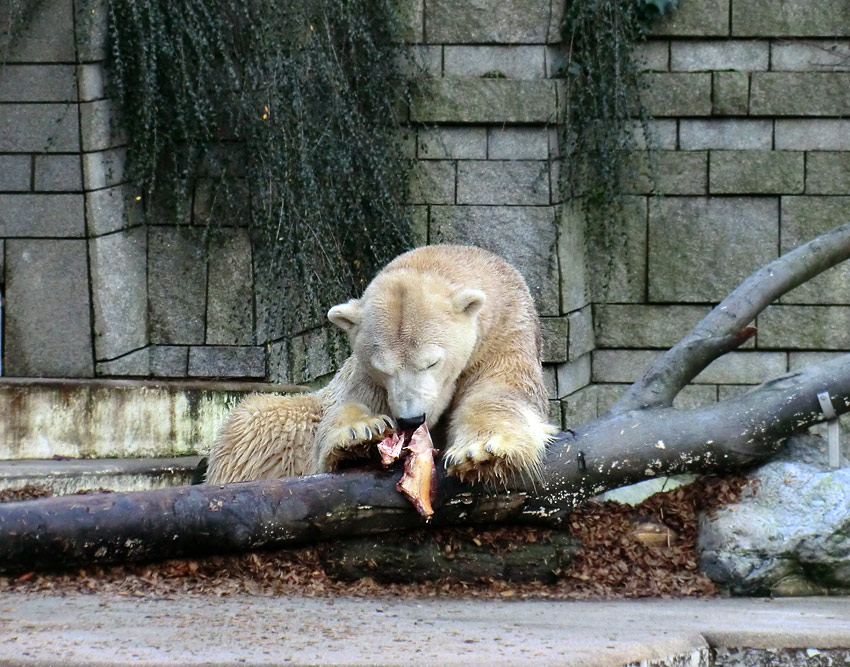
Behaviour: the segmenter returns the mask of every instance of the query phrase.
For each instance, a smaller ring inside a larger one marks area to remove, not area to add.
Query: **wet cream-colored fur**
[[[331,308],[328,319],[348,333],[353,353],[330,383],[316,393],[282,397],[251,395],[235,408],[217,438],[210,456],[207,479],[211,484],[335,470],[344,458],[359,457],[375,445],[388,424],[424,416],[430,427],[446,423],[446,440],[443,460],[450,473],[469,481],[499,482],[515,476],[536,477],[553,428],[546,423],[546,398],[539,356],[539,324],[530,293],[519,273],[499,257],[478,248],[461,246],[428,246],[400,255],[377,275],[360,298]]]

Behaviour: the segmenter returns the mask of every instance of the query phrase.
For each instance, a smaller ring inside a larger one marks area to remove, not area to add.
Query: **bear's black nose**
[[[401,430],[414,430],[420,426],[425,422],[426,418],[425,414],[419,415],[421,416],[410,418],[398,418],[396,419],[398,426]]]

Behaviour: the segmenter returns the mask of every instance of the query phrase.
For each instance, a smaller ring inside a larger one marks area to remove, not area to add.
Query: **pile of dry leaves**
[[[380,584],[370,577],[347,582],[331,579],[322,563],[331,546],[324,545],[274,552],[259,552],[241,555],[175,559],[156,563],[93,566],[75,571],[52,573],[33,572],[14,577],[0,577],[0,591],[107,592],[140,597],[161,597],[179,593],[323,596],[332,595],[422,597],[444,596],[502,598],[602,598],[656,596],[670,597],[715,595],[714,585],[697,570],[696,538],[698,512],[736,501],[747,480],[740,478],[704,478],[692,484],[650,497],[636,508],[611,502],[586,504],[572,514],[569,529],[582,543],[567,569],[555,572],[554,583],[515,583],[490,576],[472,582],[447,579],[417,583]],[[461,543],[493,553],[553,539],[553,531],[530,527],[486,527],[421,530],[416,539],[431,540],[443,550]],[[17,492],[0,492],[0,502],[51,495],[43,489],[30,487]]]

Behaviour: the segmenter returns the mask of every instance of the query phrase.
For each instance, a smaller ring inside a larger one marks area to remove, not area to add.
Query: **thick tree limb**
[[[850,411],[850,354],[770,381],[737,398],[694,410],[675,410],[669,404],[681,386],[726,349],[733,349],[744,325],[771,300],[800,283],[850,255],[850,224],[815,240],[754,274],[683,340],[660,360],[613,411],[558,437],[549,447],[542,480],[536,485],[493,494],[482,488],[465,486],[440,472],[434,524],[522,521],[560,526],[576,504],[602,491],[656,476],[685,472],[735,471],[769,457],[790,433],[823,420],[816,394],[828,390],[837,414]],[[294,546],[319,540],[405,529],[422,524],[422,518],[395,489],[401,470],[364,471],[218,486],[204,485],[135,493],[68,497],[0,504],[0,573],[45,568]]]
[[[640,380],[631,386],[614,406],[611,412],[624,412],[641,408],[671,406],[674,399],[685,386],[715,359],[743,344],[754,334],[755,330],[744,328],[765,308],[782,295],[836,264],[850,258],[850,222],[803,245],[771,262],[750,276],[691,330],[684,338],[652,364]]]
[[[295,546],[326,539],[406,529],[424,524],[422,518],[395,489],[401,470],[363,471],[218,486],[204,485],[143,492],[61,497],[0,505],[0,572],[103,563]],[[485,489],[465,486],[440,472],[435,525],[517,521],[559,526],[578,503],[605,490],[654,476],[686,472],[734,471],[769,457],[784,439],[797,429],[823,420],[816,394],[828,389],[837,413],[850,412],[850,354],[769,382],[736,399],[690,411],[660,408],[608,415],[579,427],[574,435],[565,432],[549,447],[543,484],[535,488],[490,494]]]

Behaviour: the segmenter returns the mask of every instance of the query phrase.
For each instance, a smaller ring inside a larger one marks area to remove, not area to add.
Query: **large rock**
[[[842,469],[825,470],[826,455],[823,440],[813,436],[795,436],[781,456],[788,459],[771,462],[749,474],[753,484],[747,487],[739,502],[701,516],[698,544],[700,567],[712,580],[736,594],[759,595],[798,595],[850,591],[850,466],[850,460],[842,459]]]

